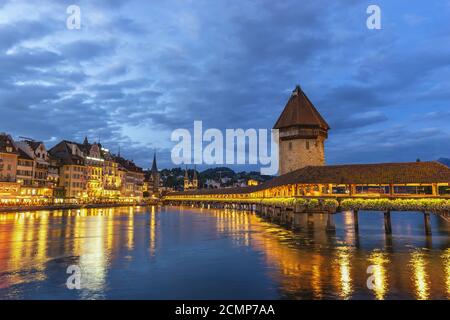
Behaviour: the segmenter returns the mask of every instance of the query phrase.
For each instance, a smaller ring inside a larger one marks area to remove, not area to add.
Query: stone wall
[[[324,146],[324,138],[320,136],[316,139],[302,139],[280,140],[279,149],[279,173],[280,175],[308,166],[316,166],[325,165]],[[307,146],[309,143],[309,149]]]

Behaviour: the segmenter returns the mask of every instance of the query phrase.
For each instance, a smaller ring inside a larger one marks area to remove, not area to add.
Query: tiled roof
[[[391,163],[369,164],[336,165],[330,166],[309,166],[274,178],[257,186],[253,186],[240,188],[230,188],[197,190],[176,193],[178,194],[221,194],[248,193],[291,184],[399,184],[420,183],[424,184],[437,183],[450,183],[450,168],[437,162],[411,162],[407,163]]]
[[[18,151],[14,143],[14,141],[10,135],[4,133],[0,133],[0,152],[5,153],[9,153],[18,154]],[[6,149],[7,145],[8,146],[12,147],[12,152],[8,152]]]
[[[138,173],[144,173],[143,169],[137,166],[133,161],[125,159],[119,156],[115,156],[113,160],[120,164],[123,168],[129,171],[135,172]]]
[[[295,183],[306,184],[320,183],[347,184],[396,184],[419,183],[427,183],[450,182],[450,168],[449,168],[435,161],[431,162],[384,163],[374,164],[361,164],[343,165],[321,166],[309,166],[286,174],[275,178],[262,185],[275,186]]]
[[[33,151],[36,151],[38,147],[43,143],[38,141],[25,140],[25,143],[27,143]]]
[[[69,165],[84,165],[84,158],[76,155],[72,155],[71,151],[68,145],[69,144],[73,142],[63,140],[49,150],[49,154],[55,159],[59,159],[60,160],[62,164]]]
[[[322,128],[320,129],[328,130],[329,126],[299,86],[297,86],[293,92],[283,111],[274,126],[274,129],[278,129],[290,127],[294,126],[317,127]]]
[[[19,155],[19,159],[30,160],[32,161],[34,159],[29,155],[25,152],[25,151],[20,148],[18,148]]]

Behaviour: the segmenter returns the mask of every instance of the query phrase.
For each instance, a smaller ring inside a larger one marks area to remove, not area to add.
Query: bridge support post
[[[285,207],[281,207],[283,208],[280,208],[280,223],[283,224],[287,223],[287,209]]]
[[[327,220],[326,231],[329,232],[334,232],[336,230],[334,218],[334,214],[328,213],[327,216]]]
[[[274,207],[274,220],[278,222],[280,221],[281,209],[278,207]]]
[[[430,235],[432,234],[431,227],[431,221],[430,214],[426,212],[424,212],[424,221],[425,233],[426,235]]]
[[[389,210],[384,212],[384,225],[385,233],[390,235],[391,233],[392,235],[392,231],[391,218],[390,212]]]
[[[353,217],[354,229],[355,233],[358,233],[359,231],[359,221],[358,210],[354,210],[353,213]]]
[[[288,213],[288,218],[289,224],[292,229],[294,229],[295,225],[295,214],[293,210],[289,210]]]
[[[301,214],[299,213],[294,212],[292,213],[293,215],[293,226],[294,228],[298,228],[301,224]]]
[[[307,224],[310,225],[314,224],[314,217],[312,213],[307,213]]]

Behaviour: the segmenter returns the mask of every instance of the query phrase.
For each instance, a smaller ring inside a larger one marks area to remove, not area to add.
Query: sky
[[[195,120],[202,120],[204,128],[272,128],[297,83],[332,127],[326,145],[326,164],[387,162],[427,160],[450,156],[450,1],[358,0],[327,1],[321,0],[241,0],[96,1],[10,1],[0,0],[0,131],[44,141],[49,149],[62,139],[82,141],[86,135],[90,141],[98,141],[115,153],[120,148],[123,155],[145,168],[150,167],[155,150],[160,168],[174,167],[169,154],[175,143],[170,140],[171,133],[178,128],[192,129]],[[367,8],[372,3],[381,8],[381,30],[371,30],[366,27]],[[81,11],[81,29],[68,29],[66,24],[68,5],[78,5]],[[254,168],[250,166],[230,166],[237,170]]]

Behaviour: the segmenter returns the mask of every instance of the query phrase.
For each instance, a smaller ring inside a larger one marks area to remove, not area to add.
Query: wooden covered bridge
[[[385,233],[392,233],[390,211],[414,211],[423,212],[425,229],[426,234],[431,234],[430,214],[436,214],[449,221],[450,213],[450,168],[437,162],[413,162],[406,163],[361,164],[324,166],[308,166],[274,178],[259,185],[246,187],[194,190],[169,193],[163,199],[166,204],[218,208],[230,208],[256,211],[257,213],[284,224],[288,224],[294,227],[298,225],[302,214],[307,214],[308,218],[315,213],[328,214],[327,230],[335,229],[333,215],[337,212],[351,210],[354,214],[355,229],[358,230],[358,210],[384,211]]]

